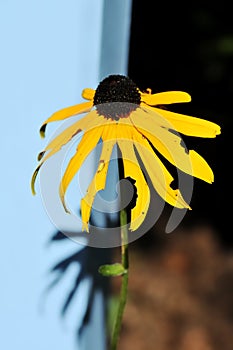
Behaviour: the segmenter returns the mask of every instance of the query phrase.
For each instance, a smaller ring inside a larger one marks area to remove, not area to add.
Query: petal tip
[[[191,102],[192,100],[192,98],[190,94],[188,93],[184,93],[186,97],[186,100],[183,102]]]
[[[65,201],[65,194],[63,190],[62,184],[60,184],[60,186],[59,193],[62,205],[64,209],[67,214],[71,214],[71,212],[67,207]]]
[[[64,196],[61,196],[61,199],[62,205],[64,209],[67,214],[71,214],[70,210],[67,208],[65,201]]]
[[[39,162],[43,157],[45,153],[45,151],[41,151],[38,155],[37,158]]]
[[[219,125],[218,128],[216,130],[216,135],[220,135],[221,133],[221,127]]]
[[[43,124],[41,127],[39,133],[40,131],[40,134],[41,138],[45,138],[45,134],[46,126],[48,124]]]
[[[31,189],[32,195],[34,195],[35,197],[36,193],[35,188],[34,189],[34,184],[32,185],[31,183]]]
[[[84,222],[83,221],[82,228],[83,233],[84,231],[88,233],[90,233],[89,230],[88,223]]]
[[[35,183],[39,170],[41,166],[42,165],[39,165],[34,172],[31,179],[31,191],[33,195],[36,195],[35,187]]]
[[[95,94],[95,90],[94,90],[90,88],[86,88],[82,90],[82,94],[81,94],[83,98],[90,101],[93,100]]]

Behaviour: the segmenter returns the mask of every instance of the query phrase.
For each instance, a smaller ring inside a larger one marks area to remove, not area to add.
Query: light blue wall
[[[36,155],[45,146],[45,141],[40,139],[38,133],[41,122],[57,109],[81,102],[80,94],[83,87],[87,86],[95,88],[100,77],[113,72],[126,73],[127,47],[127,34],[121,30],[129,25],[130,1],[112,1],[113,8],[108,8],[111,1],[97,0],[36,0],[1,0],[0,5],[0,41],[1,45],[0,68],[1,130],[1,245],[0,264],[1,268],[0,315],[0,349],[46,350],[53,347],[59,350],[75,348],[74,333],[87,304],[84,295],[89,281],[84,282],[76,295],[66,318],[62,320],[60,316],[61,303],[69,290],[72,279],[77,273],[77,267],[70,268],[59,285],[44,299],[43,291],[49,280],[48,270],[54,263],[77,250],[77,244],[68,240],[63,244],[48,246],[47,242],[54,231],[54,227],[42,205],[40,195],[33,197],[30,190],[30,178],[37,164]],[[104,20],[107,13],[117,17],[120,31],[117,35],[114,26],[107,35],[103,26],[111,25]],[[107,39],[115,37],[114,41],[120,58],[106,48],[112,45]],[[96,349],[102,346],[101,330],[97,328]],[[108,53],[115,56],[108,67]],[[97,302],[95,307],[101,309],[101,304]],[[118,19],[123,18],[121,27]],[[50,132],[54,129],[51,125]]]

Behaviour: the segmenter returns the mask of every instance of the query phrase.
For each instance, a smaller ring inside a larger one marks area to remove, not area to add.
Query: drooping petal
[[[184,172],[192,176],[196,177],[209,183],[213,183],[214,177],[212,170],[205,160],[199,154],[192,150],[188,152],[185,149],[182,145],[182,140],[180,136],[175,134],[171,132],[167,129],[154,124],[147,125],[145,120],[138,114],[134,114],[132,117],[133,121],[136,125],[140,124],[142,127],[138,127],[138,131],[147,138],[160,153],[172,164]]]
[[[50,142],[48,144],[44,150],[39,154],[39,160],[43,159],[43,163],[44,162],[49,158],[56,153],[75,136],[80,132],[90,130],[90,129],[101,125],[105,123],[105,121],[103,117],[99,116],[95,110],[90,112],[81,119],[76,122],[67,128],[63,131]],[[45,153],[48,152],[47,154]]]
[[[90,88],[87,88],[83,89],[82,93],[82,97],[87,100],[92,100],[94,99],[95,91],[95,90]]]
[[[41,165],[42,164],[38,165],[32,176],[31,181],[31,190],[33,195],[37,194],[36,193],[35,188],[35,182],[39,171],[41,166]]]
[[[82,164],[89,154],[96,146],[101,137],[103,129],[102,125],[101,127],[97,127],[92,129],[89,131],[85,132],[78,146],[75,154],[71,159],[66,169],[61,182],[60,187],[60,197],[64,207],[68,212],[65,205],[65,201],[64,199],[66,191],[70,183],[76,174],[79,170]]]
[[[191,101],[191,97],[188,93],[181,91],[166,91],[168,92],[163,92],[154,94],[148,93],[141,93],[141,101],[147,104],[152,106],[179,103],[189,102]]]
[[[64,130],[49,143],[43,151],[39,153],[38,157],[38,161],[42,161],[41,162],[34,172],[32,177],[31,184],[32,193],[35,194],[35,183],[39,170],[45,161],[47,161],[50,157],[56,153],[75,136],[81,131],[90,130],[98,126],[107,124],[108,120],[98,115],[96,111],[92,111],[82,118]]]
[[[93,106],[93,103],[91,102],[86,102],[82,103],[59,110],[51,115],[42,125],[40,129],[40,133],[41,137],[45,137],[45,133],[46,125],[51,122],[63,120],[75,115],[83,113],[90,111]]]
[[[150,193],[148,185],[140,168],[135,153],[133,143],[132,135],[129,128],[125,125],[125,131],[127,128],[129,132],[126,134],[127,138],[123,138],[121,132],[120,135],[122,137],[118,137],[118,144],[122,153],[122,156],[124,168],[124,177],[130,177],[136,181],[135,185],[137,189],[137,198],[135,207],[131,211],[131,216],[130,229],[133,231],[137,229],[141,225],[144,220],[147,213],[150,201]]]
[[[93,179],[88,188],[85,197],[81,201],[81,213],[83,225],[82,230],[89,232],[88,224],[90,218],[92,205],[96,195],[99,191],[104,190],[111,156],[113,148],[116,142],[115,137],[111,137],[113,136],[110,129],[113,129],[108,126],[104,128],[102,135],[102,151],[101,153],[98,167]]]
[[[148,123],[154,123],[156,118],[163,117],[165,121],[165,128],[166,126],[166,122],[171,124],[171,128],[185,135],[190,136],[208,138],[213,138],[220,134],[221,132],[220,126],[213,122],[203,119],[189,116],[173,112],[167,111],[167,110],[149,106],[142,104],[148,112],[150,111],[152,113],[148,113]]]
[[[170,187],[170,185],[173,180],[173,178],[161,161],[158,157],[153,151],[150,145],[143,135],[141,135],[135,128],[134,137],[135,141],[135,145],[150,178],[155,189],[160,196],[168,203],[173,206],[178,208],[182,208],[191,209],[189,205],[186,203],[178,189],[175,190]]]

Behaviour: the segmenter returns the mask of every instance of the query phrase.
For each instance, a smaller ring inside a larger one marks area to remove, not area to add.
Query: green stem
[[[127,217],[127,213],[126,209],[122,209],[120,213],[121,238],[121,260],[125,271],[123,275],[121,276],[122,280],[121,286],[120,297],[117,313],[114,326],[113,328],[112,339],[111,350],[116,350],[117,348],[118,341],[121,328],[124,310],[126,304],[128,289],[128,269],[129,265],[128,254],[128,240]]]

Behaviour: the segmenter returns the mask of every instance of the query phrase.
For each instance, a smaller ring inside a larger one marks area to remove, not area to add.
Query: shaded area
[[[170,90],[181,90],[189,92],[192,97],[192,103],[172,105],[170,110],[210,120],[220,125],[223,133],[215,139],[184,138],[185,143],[189,149],[194,149],[204,157],[214,171],[215,181],[211,186],[200,180],[195,179],[193,195],[191,205],[193,210],[191,215],[184,219],[184,223],[190,224],[200,222],[212,225],[215,229],[217,237],[226,248],[233,249],[233,236],[231,232],[231,208],[227,202],[227,198],[231,197],[231,174],[229,170],[228,154],[232,147],[230,134],[232,126],[231,103],[233,92],[233,37],[232,12],[230,3],[224,0],[220,4],[209,1],[197,1],[190,3],[185,7],[176,2],[172,3],[148,1],[144,4],[138,0],[133,0],[130,48],[128,71],[128,76],[143,90],[149,87],[154,92],[158,92]]]
[[[103,299],[106,300],[109,296],[109,279],[101,275],[98,271],[100,265],[111,262],[112,256],[111,258],[112,253],[111,249],[94,248],[85,245],[83,248],[79,249],[74,253],[59,261],[53,266],[49,270],[50,275],[54,277],[53,281],[48,285],[44,294],[48,294],[54,288],[56,288],[57,284],[61,281],[67,271],[72,264],[77,264],[80,269],[76,276],[71,284],[69,293],[67,295],[63,304],[61,302],[61,310],[60,308],[61,317],[65,316],[69,308],[72,307],[72,302],[77,291],[80,285],[83,280],[89,279],[89,288],[85,297],[87,300],[87,305],[86,310],[81,321],[80,326],[77,326],[77,340],[81,337],[85,327],[90,321],[91,315],[93,308],[95,295],[99,292],[103,294]],[[49,244],[63,244],[65,240],[70,239],[61,232],[59,231],[54,233],[50,240]],[[103,307],[107,317],[107,303]]]
[[[216,239],[215,232],[207,225],[198,225],[192,229],[180,228],[170,235],[163,234],[163,226],[157,225],[155,229],[148,233],[150,239],[143,237],[129,246],[130,263],[129,284],[129,293],[123,321],[119,350],[133,349],[138,350],[168,350],[172,349],[177,350],[231,350],[233,342],[233,252],[226,253]],[[119,280],[114,279],[112,288],[116,296],[119,289]]]

